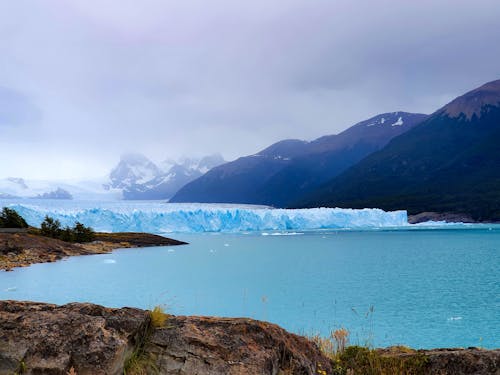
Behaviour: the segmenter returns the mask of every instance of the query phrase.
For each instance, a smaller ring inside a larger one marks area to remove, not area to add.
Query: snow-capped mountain
[[[338,176],[298,199],[294,207],[346,207],[353,208],[376,207],[386,210],[406,209],[411,215],[424,212],[451,213],[482,221],[500,221],[500,79],[485,84],[456,98],[408,131],[395,138],[378,152],[371,154]]]
[[[142,154],[127,154],[122,156],[119,163],[111,172],[109,178],[109,183],[105,187],[109,189],[121,189],[124,199],[168,199],[172,196],[183,186],[189,182],[199,177],[214,167],[224,163],[222,156],[218,154],[207,156],[200,159],[190,158],[183,158],[177,161],[171,159],[167,159],[157,165]]]
[[[381,114],[358,123],[338,134],[324,136],[311,141],[292,139],[283,140],[273,144],[255,154],[243,157],[213,169],[199,178],[181,188],[172,198],[171,202],[244,203],[269,205],[283,207],[336,176],[368,155],[381,149],[392,139],[406,132],[428,117],[424,114],[401,112],[390,112]]]
[[[65,180],[63,181],[49,181],[25,179],[16,177],[0,178],[0,199],[30,198],[43,199],[80,199],[84,200],[105,199],[119,199],[122,191],[110,189],[106,190],[103,186],[103,179],[90,181]]]

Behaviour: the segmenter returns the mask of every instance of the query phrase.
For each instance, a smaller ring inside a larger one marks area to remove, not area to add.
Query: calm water
[[[109,306],[133,306],[146,308],[165,303],[171,313],[250,317],[272,321],[294,332],[327,334],[331,329],[346,326],[351,332],[351,343],[369,343],[376,345],[404,344],[414,347],[438,347],[469,346],[500,347],[500,227],[480,229],[312,232],[298,235],[226,234],[194,234],[173,236],[191,242],[188,246],[121,250],[105,255],[75,257],[53,264],[41,264],[0,274],[0,298],[64,303],[72,301],[88,301]]]

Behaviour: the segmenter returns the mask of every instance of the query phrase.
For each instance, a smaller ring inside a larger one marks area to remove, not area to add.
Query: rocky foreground
[[[156,327],[147,311],[131,308],[113,309],[87,303],[73,303],[61,306],[31,302],[0,301],[0,374],[76,374],[80,375],[125,374],[236,374],[240,375],[277,374],[358,374],[354,363],[352,369],[341,369],[321,352],[315,344],[306,338],[289,333],[273,324],[247,319],[236,319],[169,316],[162,327]],[[397,350],[380,350],[382,357],[416,357],[423,366],[419,372],[405,372],[428,374],[500,374],[500,350],[462,349],[423,351]]]
[[[100,254],[108,253],[117,248],[145,247],[150,246],[161,246],[180,245],[185,243],[180,241],[156,235],[145,233],[96,233],[96,240],[88,243],[71,243],[52,238],[25,232],[17,233],[0,233],[0,270],[4,270],[9,271],[16,267],[24,267],[36,263],[54,262],[68,256]]]

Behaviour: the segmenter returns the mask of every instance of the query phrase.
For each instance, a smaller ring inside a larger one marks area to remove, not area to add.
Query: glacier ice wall
[[[64,225],[73,225],[75,221],[79,221],[99,231],[117,232],[122,231],[140,231],[158,233],[185,232],[235,232],[281,230],[305,230],[347,228],[358,229],[369,228],[392,227],[408,225],[406,211],[385,212],[379,209],[341,209],[337,208],[287,209],[274,209],[262,207],[202,204],[168,204],[160,202],[139,203],[119,202],[100,204],[96,202],[79,203],[74,201],[71,202],[21,202],[6,204],[17,210],[27,221],[30,225],[39,226],[46,215],[56,218]]]

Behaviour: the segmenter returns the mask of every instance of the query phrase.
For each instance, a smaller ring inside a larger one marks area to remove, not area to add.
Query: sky
[[[396,111],[431,113],[457,96],[486,82],[500,78],[500,2],[496,0],[259,0],[245,1],[223,0],[0,0],[0,177],[19,177],[41,179],[89,178],[106,175],[124,153],[141,152],[155,161],[184,156],[196,157],[218,152],[228,160],[254,153],[278,140],[292,138],[310,140],[328,134],[335,134],[360,121],[380,113]]]

